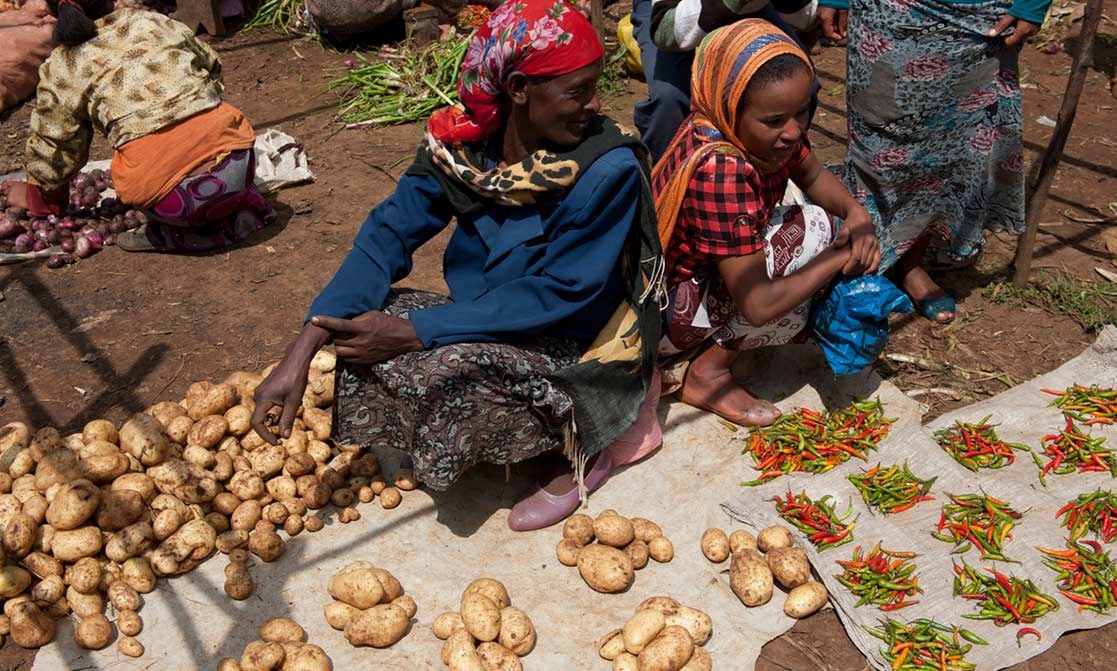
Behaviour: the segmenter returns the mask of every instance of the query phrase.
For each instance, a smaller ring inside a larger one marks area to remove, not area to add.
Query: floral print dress
[[[1022,151],[1021,96],[1018,73],[1018,49],[1005,46],[1003,40],[986,38],[986,31],[1011,8],[1011,0],[958,4],[932,0],[854,0],[850,1],[847,94],[849,145],[845,169],[845,182],[873,217],[882,249],[882,271],[892,265],[927,232],[945,243],[948,255],[958,261],[976,255],[983,246],[985,229],[1019,234],[1023,230],[1025,197]]]

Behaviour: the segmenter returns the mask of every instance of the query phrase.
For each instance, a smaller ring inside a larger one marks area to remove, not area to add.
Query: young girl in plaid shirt
[[[838,274],[873,273],[880,259],[878,244],[869,215],[833,175],[824,169],[812,152],[805,132],[813,72],[806,56],[794,41],[764,20],[748,19],[715,31],[699,47],[693,68],[692,114],[677,134],[652,175],[660,233],[665,248],[669,302],[660,353],[667,361],[690,360],[679,393],[680,399],[742,425],[769,425],[781,415],[771,402],[755,398],[733,380],[729,367],[739,350],[788,343],[806,326],[810,298]],[[813,204],[781,207],[789,180],[795,183]],[[830,215],[845,221],[837,232]]]

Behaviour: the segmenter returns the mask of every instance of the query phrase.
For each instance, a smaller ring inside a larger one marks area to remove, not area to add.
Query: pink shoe
[[[656,413],[658,403],[660,377],[658,369],[653,376],[651,387],[635,423],[600,454],[583,479],[588,492],[594,491],[604,484],[617,468],[637,461],[656,449],[662,444],[662,431]],[[578,509],[581,502],[577,486],[562,495],[550,494],[537,482],[528,494],[513,506],[508,519],[508,527],[515,531],[528,531],[548,527],[565,519]]]

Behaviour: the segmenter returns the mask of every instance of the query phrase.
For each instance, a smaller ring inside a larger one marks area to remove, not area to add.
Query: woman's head
[[[575,145],[582,140],[584,133],[590,122],[600,109],[600,102],[596,89],[603,67],[603,59],[598,59],[590,64],[572,72],[552,77],[530,77],[518,72],[513,73],[509,78],[506,88],[508,114],[517,117],[522,131],[536,135],[523,139],[536,144],[542,142],[563,146]]]
[[[778,163],[785,159],[798,143],[805,128],[813,71],[806,55],[792,39],[768,22],[758,19],[747,19],[712,32],[699,47],[693,67],[692,88],[692,105],[701,123],[713,126],[725,139],[743,149],[751,156],[763,163]]]
[[[450,108],[433,114],[427,126],[434,137],[443,142],[475,142],[486,138],[501,127],[507,113],[514,108],[549,141],[567,145],[581,139],[578,130],[598,108],[594,86],[600,74],[603,49],[591,24],[581,13],[562,0],[509,0],[494,12],[473,37],[463,63],[458,88],[464,109]]]
[[[113,0],[47,0],[48,9],[57,18],[52,36],[55,43],[67,46],[76,46],[94,37],[97,31],[94,21],[113,11]]]
[[[760,67],[747,85],[739,102],[735,130],[736,135],[748,153],[766,164],[778,164],[789,158],[800,142],[807,127],[813,75],[808,65],[798,57],[788,54],[780,54]]]

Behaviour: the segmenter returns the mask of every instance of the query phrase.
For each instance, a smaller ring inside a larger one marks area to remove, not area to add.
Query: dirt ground
[[[307,306],[341,261],[368,208],[391,192],[422,134],[419,126],[344,129],[333,120],[335,101],[321,94],[330,68],[339,68],[348,56],[295,37],[260,32],[211,41],[223,58],[227,100],[245,112],[259,131],[276,126],[304,142],[317,182],[281,192],[276,198],[281,220],[247,246],[203,256],[134,255],[113,248],[58,272],[34,263],[0,270],[0,423],[17,420],[73,431],[95,416],[119,421],[157,401],[180,398],[191,381],[220,378],[237,369],[258,370],[279,357],[300,326]],[[889,360],[878,363],[879,372],[929,405],[931,417],[1052,369],[1080,352],[1094,338],[1070,318],[1034,308],[1012,309],[994,304],[981,295],[985,286],[1005,279],[1015,241],[991,237],[985,256],[972,268],[939,276],[959,301],[959,320],[945,328],[918,317],[898,319],[887,353],[965,368],[965,375]],[[1117,100],[1107,91],[1115,57],[1103,48],[1098,70],[1091,73],[1065,157],[1044,212],[1036,253],[1036,269],[1064,269],[1084,279],[1096,280],[1095,267],[1117,270],[1100,237],[1117,215]],[[788,634],[765,647],[758,669],[839,670],[868,668],[831,611],[804,620]],[[1049,56],[1029,47],[1024,56],[1026,143],[1031,161],[1046,145],[1052,130],[1036,120],[1056,117],[1071,58],[1065,51]],[[816,53],[823,94],[812,141],[824,161],[839,162],[846,143],[842,48],[825,48]],[[1113,627],[1067,635],[1050,651],[1015,669],[1109,669],[1117,647]],[[27,105],[0,119],[0,174],[18,170],[31,107]],[[434,291],[442,288],[440,259],[445,233],[417,253],[412,275],[402,284]],[[624,94],[604,100],[604,112],[630,124],[632,105],[643,96],[643,84],[631,79]],[[0,669],[25,669],[32,657],[9,643],[0,652]],[[110,158],[108,147],[99,141],[91,158]],[[1102,32],[1117,34],[1117,24],[1105,19]],[[1109,17],[1117,17],[1117,0],[1106,1]]]

